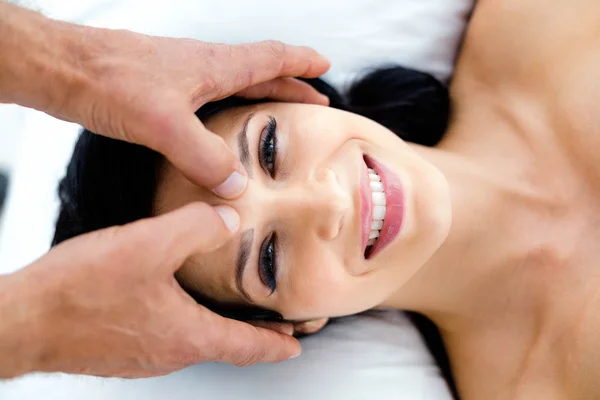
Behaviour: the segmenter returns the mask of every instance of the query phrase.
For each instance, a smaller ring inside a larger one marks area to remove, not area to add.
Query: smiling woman
[[[297,332],[315,332],[331,317],[356,313],[373,307],[415,311],[431,319],[426,332],[435,332],[433,349],[447,349],[448,359],[440,363],[449,376],[449,363],[461,396],[466,399],[600,399],[598,357],[600,234],[600,176],[598,94],[600,4],[595,1],[554,2],[506,0],[505,2],[479,1],[464,40],[451,86],[452,114],[448,121],[449,99],[447,90],[428,75],[397,67],[373,71],[340,96],[321,81],[309,82],[329,96],[333,107],[226,99],[199,109],[198,118],[242,158],[252,177],[243,197],[227,202],[194,185],[165,159],[146,149],[82,133],[61,188],[62,207],[56,230],[55,243],[81,233],[164,213],[191,202],[226,203],[241,215],[241,233],[213,253],[192,257],[177,271],[177,280],[198,301],[230,317],[242,319],[285,319],[294,322]]]
[[[447,206],[416,209],[416,205],[432,197],[439,201],[447,197],[447,189],[438,172],[408,148],[400,138],[428,146],[436,144],[445,132],[450,102],[446,88],[430,75],[400,67],[390,67],[373,71],[354,84],[343,96],[320,79],[306,81],[330,98],[331,107],[253,101],[234,97],[205,105],[195,113],[209,129],[222,137],[239,156],[251,179],[245,196],[229,203],[241,214],[242,228],[239,237],[213,253],[189,259],[177,274],[178,281],[196,301],[227,317],[243,320],[296,320],[298,333],[309,333],[331,317],[353,314],[378,306],[392,294],[439,245],[448,228]],[[79,139],[59,190],[61,205],[53,245],[83,233],[167,212],[193,201],[221,204],[226,203],[210,192],[194,185],[160,155],[146,148],[96,135],[84,129]],[[428,329],[427,342],[438,346],[437,357],[444,364],[445,356],[441,342],[426,320],[421,320],[420,326]],[[384,237],[388,231],[401,236],[405,246],[385,251]],[[399,186],[420,194],[405,209],[402,196],[397,201]],[[432,222],[419,229],[415,223],[415,212]],[[379,183],[368,181],[370,167],[377,169]],[[400,250],[404,253],[401,269],[393,261]],[[394,215],[407,221],[393,221]]]
[[[437,223],[428,225],[426,233],[417,232],[413,221],[416,210],[404,205],[402,197],[397,201],[400,186],[414,190],[415,181],[432,182],[427,192],[418,191],[421,204],[427,197],[439,200],[447,196],[445,184],[435,170],[412,152],[397,136],[428,145],[435,144],[442,136],[447,123],[448,97],[446,89],[431,76],[400,67],[376,70],[352,86],[345,97],[340,95],[321,80],[308,80],[311,84],[331,98],[331,107],[264,102],[230,98],[205,105],[195,113],[209,129],[218,134],[237,152],[251,179],[247,192],[241,199],[226,202],[238,210],[242,218],[242,232],[239,237],[212,254],[190,259],[177,274],[180,283],[197,301],[226,316],[243,320],[260,319],[303,321],[356,313],[379,305],[404,281],[409,279],[415,268],[379,268],[390,263],[394,250],[375,257],[389,232],[403,236],[406,265],[421,264],[439,245],[447,230],[447,207],[427,207],[424,217]],[[193,201],[221,204],[225,202],[208,191],[194,185],[157,153],[142,147],[112,140],[84,131],[78,141],[66,175],[60,185],[61,208],[53,244],[83,233],[167,212]],[[368,167],[377,168],[384,196],[381,200],[368,182]],[[384,202],[389,201],[387,219],[376,210],[386,207],[373,204],[373,198]],[[395,159],[402,159],[403,168],[394,172],[383,163],[394,166]],[[414,237],[427,234],[428,241],[418,241]],[[394,221],[404,216],[407,222]]]

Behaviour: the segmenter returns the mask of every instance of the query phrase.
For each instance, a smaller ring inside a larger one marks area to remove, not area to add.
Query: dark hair
[[[60,210],[52,245],[81,234],[115,225],[122,225],[151,215],[158,171],[163,156],[144,147],[96,135],[85,129],[79,137],[66,173],[59,186]],[[343,95],[319,78],[304,80],[330,98],[330,106],[365,116],[385,126],[404,140],[427,146],[435,146],[445,133],[449,115],[449,96],[447,88],[429,74],[397,66],[390,66],[372,71],[353,84]],[[438,362],[456,398],[456,393],[443,343],[435,325],[424,316],[414,313],[409,313]],[[241,307],[219,304],[199,293],[192,292],[192,296],[201,304],[226,317],[244,320],[281,320],[281,315],[273,311],[257,308]],[[260,101],[232,97],[206,104],[195,113],[203,121],[229,108],[260,103]]]

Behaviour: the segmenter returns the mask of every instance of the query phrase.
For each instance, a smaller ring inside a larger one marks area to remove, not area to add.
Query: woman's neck
[[[518,159],[511,160],[512,169],[481,155],[474,157],[441,148],[428,148],[414,145],[414,149],[443,172],[449,184],[452,203],[452,225],[446,241],[414,277],[381,306],[420,312],[434,321],[442,331],[456,332],[482,325],[482,320],[503,313],[513,318],[536,309],[543,301],[543,294],[531,289],[528,284],[532,277],[529,268],[520,268],[532,253],[544,248],[545,233],[539,217],[548,206],[546,197],[531,185],[527,177],[532,168],[525,158],[520,167]]]

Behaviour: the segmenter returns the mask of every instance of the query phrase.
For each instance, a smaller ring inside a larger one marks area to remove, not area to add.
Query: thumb
[[[127,226],[129,237],[148,238],[145,242],[145,246],[158,250],[160,254],[169,255],[168,267],[175,270],[188,258],[193,255],[211,252],[220,247],[230,240],[238,229],[240,224],[239,214],[231,207],[223,205],[213,207],[207,204],[198,202],[189,204],[177,210],[155,217],[135,222]]]
[[[193,113],[189,112],[183,113],[179,112],[169,118],[164,132],[156,132],[155,146],[149,146],[161,153],[193,183],[211,190],[218,196],[228,199],[236,198],[244,192],[247,182],[247,175],[238,158],[222,138],[207,129]],[[187,109],[185,106],[180,109]]]
[[[217,355],[215,361],[225,362],[239,366],[248,366],[259,362],[268,363],[281,362],[299,356],[301,352],[301,346],[298,340],[289,335],[264,328],[254,326],[244,322],[218,317],[214,331],[217,336],[214,347]]]

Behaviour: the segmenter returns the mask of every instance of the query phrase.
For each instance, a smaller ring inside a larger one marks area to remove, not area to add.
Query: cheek
[[[357,137],[352,134],[351,126],[348,122],[336,115],[329,115],[326,113],[320,115],[316,115],[303,120],[290,128],[290,144],[302,159],[306,159],[308,154],[313,158],[319,158],[320,155],[327,156],[334,152],[348,141]]]
[[[369,300],[372,296],[367,293],[373,289],[373,281],[369,282],[363,278],[350,275],[338,257],[332,254],[327,254],[327,248],[323,249],[306,251],[295,260],[288,283],[288,288],[280,302],[282,315],[290,319],[307,319],[325,316],[330,317],[354,314],[376,306]]]

